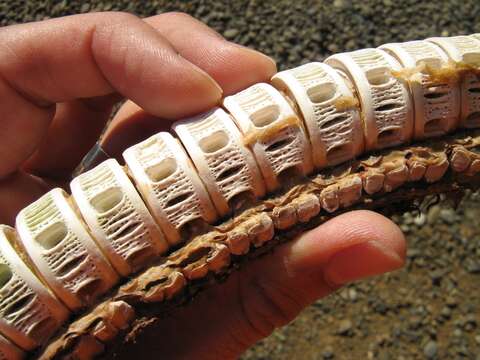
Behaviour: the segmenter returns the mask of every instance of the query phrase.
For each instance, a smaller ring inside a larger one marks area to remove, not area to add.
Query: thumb
[[[350,282],[391,271],[400,267],[404,264],[406,248],[404,236],[401,231],[393,222],[377,213],[369,211],[356,211],[341,215],[318,227],[304,234],[291,244],[286,244],[277,255],[285,259],[285,270],[288,277],[284,280],[292,282],[290,286],[295,286],[296,278],[310,275],[312,281],[308,284],[312,289],[314,297],[317,297],[315,280],[322,281],[331,287],[335,288]]]
[[[162,354],[167,358],[194,358],[198,359],[221,358],[235,358],[253,344],[268,335],[276,328],[292,321],[303,308],[318,299],[331,293],[346,283],[397,269],[403,265],[405,257],[405,239],[399,228],[384,216],[368,211],[356,211],[338,216],[276,249],[273,254],[252,261],[239,271],[232,274],[226,282],[212,287],[199,295],[189,306],[182,308],[171,317],[157,321],[153,324],[155,328],[136,339],[136,345],[121,354],[125,359],[139,351],[149,354]]]
[[[344,284],[397,269],[405,263],[405,239],[399,228],[392,222],[379,214],[368,211],[356,211],[341,215],[302,235],[292,242],[283,245],[272,255],[249,265],[240,276],[243,290],[240,294],[244,300],[244,314],[251,329],[247,330],[255,341],[268,335],[277,327],[282,326],[293,320],[304,307],[336,290]]]

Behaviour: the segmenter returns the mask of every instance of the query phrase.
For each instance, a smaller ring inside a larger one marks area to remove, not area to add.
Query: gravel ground
[[[409,246],[407,267],[403,270],[347,287],[336,294],[307,308],[291,325],[277,331],[245,354],[242,359],[467,359],[480,360],[480,195],[470,193],[455,211],[445,203],[434,205],[423,215],[409,213],[395,218],[407,235]],[[319,60],[332,53],[379,45],[388,42],[418,39],[439,35],[447,36],[480,32],[480,0],[454,1],[421,1],[415,0],[351,1],[345,0],[323,1],[209,1],[155,1],[112,0],[92,1],[0,0],[0,26],[90,11],[115,10],[128,11],[143,16],[174,10],[185,11],[204,21],[230,39],[263,51],[277,60],[281,69],[298,65],[304,62]]]

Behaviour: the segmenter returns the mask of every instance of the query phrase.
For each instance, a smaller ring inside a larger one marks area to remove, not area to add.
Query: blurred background
[[[432,204],[423,214],[409,213],[394,218],[406,234],[409,246],[407,266],[403,270],[344,288],[336,294],[314,304],[307,309],[290,325],[277,331],[244,354],[243,359],[467,359],[480,360],[480,194],[468,193],[455,210],[448,203]],[[320,60],[333,53],[378,46],[385,43],[421,39],[432,36],[450,36],[480,32],[480,0],[422,1],[418,0],[332,1],[280,1],[233,0],[164,1],[104,0],[92,1],[0,0],[0,26],[80,13],[99,11],[126,11],[145,17],[168,11],[184,11],[203,21],[230,40],[255,48],[275,58],[280,69],[297,66],[305,62]]]

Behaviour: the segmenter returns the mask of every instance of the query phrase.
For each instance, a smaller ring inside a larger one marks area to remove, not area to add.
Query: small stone
[[[458,304],[458,302],[456,298],[451,296],[449,296],[448,298],[447,296],[446,302],[447,306],[450,306],[448,307],[453,308],[457,306]]]
[[[446,319],[449,319],[451,316],[452,311],[451,310],[449,307],[446,306],[442,308],[441,312],[441,316]]]
[[[88,3],[83,3],[80,10],[81,13],[85,13],[89,11],[90,9],[90,4]]]
[[[426,359],[434,359],[436,356],[438,352],[438,346],[436,342],[434,341],[429,341],[425,346],[423,350],[424,351],[424,355],[428,358]]]
[[[334,358],[334,354],[333,349],[331,346],[327,346],[322,352],[322,358],[326,360],[332,359]]]
[[[229,40],[233,39],[239,34],[239,30],[233,28],[225,31],[224,34],[225,38],[229,39]]]
[[[454,210],[450,208],[447,209],[443,209],[441,210],[439,215],[442,220],[446,223],[449,224],[453,224],[458,219]]]
[[[425,225],[427,221],[427,216],[423,213],[421,213],[413,219],[414,224],[419,227],[421,227]]]
[[[473,314],[467,314],[463,320],[464,324],[464,329],[468,331],[472,331],[473,330],[477,327],[477,323],[476,316]]]
[[[337,334],[344,336],[348,336],[351,332],[353,326],[352,322],[348,319],[344,319],[339,322],[339,326],[337,332]]]
[[[327,46],[327,48],[329,51],[329,52],[333,53],[337,53],[339,50],[339,48],[337,44],[333,43]]]
[[[466,261],[466,269],[469,273],[474,274],[480,274],[480,261],[479,261],[469,260],[471,261]]]
[[[422,253],[420,249],[412,247],[411,247],[407,249],[407,257],[411,259],[414,259],[422,255]]]
[[[356,290],[352,288],[353,289],[349,289],[348,293],[348,297],[351,299],[349,300],[356,301],[358,296],[357,297],[357,292]]]
[[[354,40],[352,39],[351,39],[345,44],[345,48],[348,50],[355,50],[357,45],[356,44]]]
[[[429,210],[427,216],[427,220],[428,224],[432,225],[433,224],[436,222],[439,216],[441,209],[438,205],[433,205]]]

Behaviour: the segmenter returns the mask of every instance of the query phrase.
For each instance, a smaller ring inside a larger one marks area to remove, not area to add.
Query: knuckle
[[[274,329],[285,325],[292,321],[304,306],[297,300],[295,295],[291,293],[291,290],[284,288],[281,284],[252,277],[247,277],[244,281],[249,282],[241,285],[241,289],[240,296],[243,303],[242,310],[242,314],[250,332],[254,334],[259,338],[265,337],[271,334]]]

